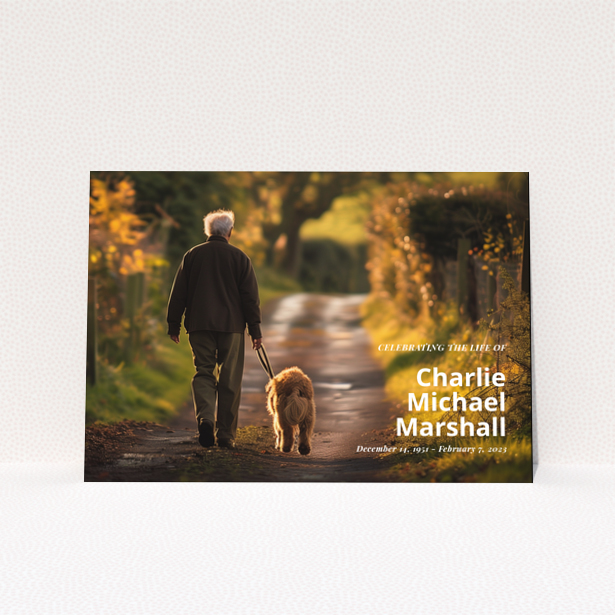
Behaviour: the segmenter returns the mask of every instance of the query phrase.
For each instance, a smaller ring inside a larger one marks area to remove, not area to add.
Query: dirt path
[[[384,378],[381,368],[371,356],[367,334],[360,324],[359,309],[363,295],[330,295],[296,294],[271,302],[264,312],[264,339],[274,372],[296,364],[311,377],[315,388],[317,421],[312,453],[304,458],[296,452],[286,454],[273,450],[274,437],[270,418],[266,411],[264,389],[267,379],[253,351],[247,351],[236,450],[200,447],[196,438],[194,412],[191,400],[182,407],[178,415],[168,426],[127,421],[88,435],[85,480],[164,481],[311,481],[342,482],[387,480],[382,474],[383,463],[377,453],[357,453],[357,445],[373,447],[392,444],[393,432],[389,428],[392,412],[384,397]],[[181,342],[188,343],[184,335]]]

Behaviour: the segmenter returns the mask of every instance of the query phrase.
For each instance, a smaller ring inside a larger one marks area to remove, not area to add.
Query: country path
[[[383,462],[378,453],[357,453],[357,445],[369,447],[390,445],[395,437],[390,427],[393,416],[391,404],[385,400],[383,371],[370,352],[370,341],[360,322],[359,307],[365,295],[327,295],[300,293],[274,300],[265,306],[263,317],[264,341],[274,372],[296,365],[309,375],[314,384],[317,416],[312,452],[309,456],[278,452],[273,448],[274,438],[270,417],[266,410],[264,390],[267,380],[254,351],[247,347],[236,450],[204,449],[197,444],[192,399],[187,402],[168,426],[151,423],[126,422],[122,433],[115,434],[116,448],[110,456],[86,461],[86,480],[171,481],[323,481],[327,482],[386,481]]]

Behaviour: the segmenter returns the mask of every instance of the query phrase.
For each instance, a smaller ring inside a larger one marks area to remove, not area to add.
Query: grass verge
[[[186,338],[182,335],[180,344],[176,345],[165,335],[160,334],[156,346],[154,358],[129,366],[123,364],[113,366],[104,361],[99,362],[99,378],[96,386],[86,385],[86,425],[96,422],[111,423],[125,419],[160,422],[169,419],[190,393],[190,383],[194,369],[191,350]]]
[[[280,296],[288,294],[302,292],[302,286],[293,278],[266,266],[255,267],[255,270],[259,286],[259,291],[261,306],[265,305],[269,301]]]
[[[124,420],[162,422],[169,420],[191,394],[190,384],[194,373],[194,367],[191,349],[184,330],[180,337],[180,344],[174,344],[165,333],[166,327],[160,325],[151,356],[130,366],[122,364],[114,366],[101,359],[99,363],[98,383],[94,386],[86,385],[86,426],[98,422],[109,424]],[[257,271],[262,305],[276,297],[302,290],[299,284],[290,278],[267,268],[262,268]]]
[[[387,474],[392,482],[532,482],[532,471],[531,444],[527,439],[497,438],[469,438],[449,440],[445,443],[441,438],[411,438],[397,437],[394,444],[407,452],[390,453],[383,456],[388,463]],[[413,452],[429,447],[430,452]],[[440,446],[445,448],[444,452],[439,451]],[[431,452],[431,448],[435,448],[435,452]]]
[[[454,390],[462,397],[469,393],[468,387],[418,387],[417,374],[420,369],[437,367],[440,372],[473,372],[478,367],[492,367],[495,361],[491,355],[468,352],[449,351],[448,345],[484,344],[485,331],[476,330],[460,321],[452,306],[437,322],[429,319],[418,319],[411,324],[402,322],[391,304],[370,297],[362,307],[363,322],[371,336],[375,355],[385,369],[387,395],[405,421],[417,414],[408,412],[408,395],[414,392],[418,399],[422,393],[435,391],[439,396],[451,396]],[[392,481],[427,482],[532,482],[532,454],[530,438],[513,436],[478,438],[427,437],[419,435],[415,437],[396,436],[394,443],[398,448],[396,453],[388,453],[383,456],[389,466],[388,473]],[[444,345],[444,350],[417,350],[410,352],[380,352],[376,349],[382,344]],[[429,422],[444,420],[446,412],[429,412]],[[465,449],[465,451],[440,450],[440,446]],[[422,416],[418,422],[428,419]]]

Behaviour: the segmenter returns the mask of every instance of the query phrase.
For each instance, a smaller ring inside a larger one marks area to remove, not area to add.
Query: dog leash
[[[274,379],[275,375],[273,371],[266,351],[264,345],[261,345],[257,351],[257,355],[260,363],[270,380]]]

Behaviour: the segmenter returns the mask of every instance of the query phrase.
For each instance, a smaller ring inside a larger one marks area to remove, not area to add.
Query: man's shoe
[[[203,421],[199,426],[199,442],[202,447],[211,447],[215,444],[214,431],[214,427],[212,423],[208,421]]]
[[[228,439],[219,439],[218,442],[218,446],[221,447],[232,449],[236,448],[235,440],[231,438],[226,438]]]

